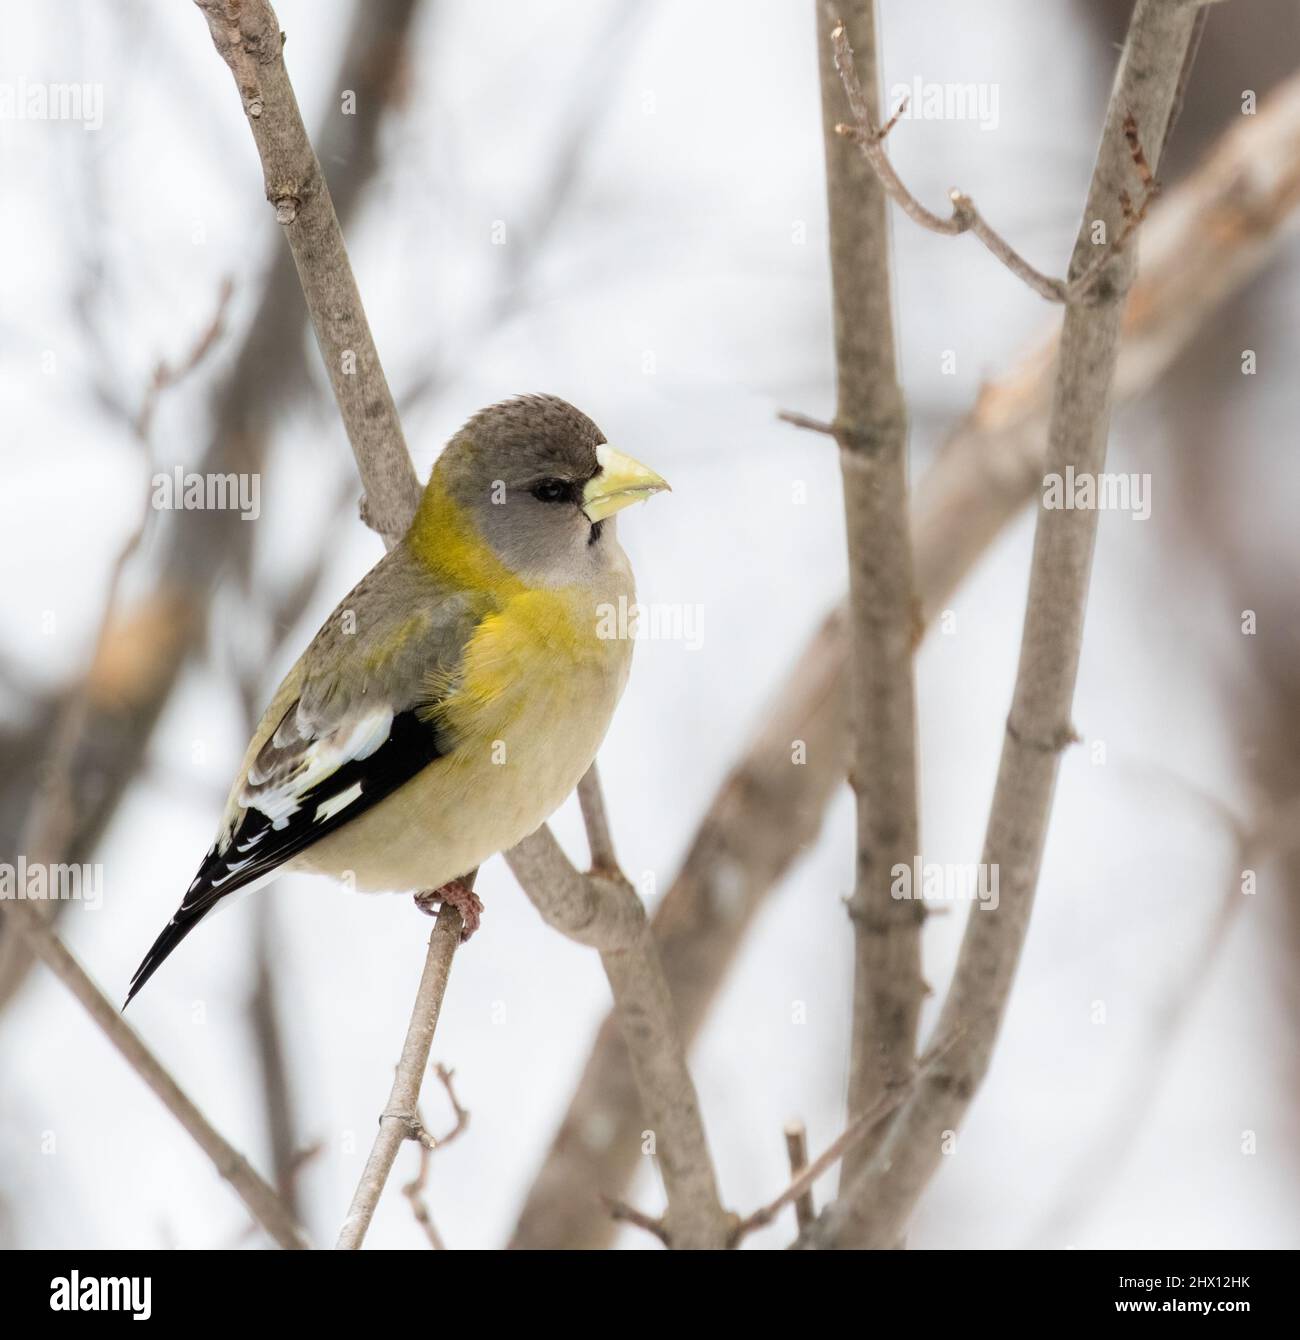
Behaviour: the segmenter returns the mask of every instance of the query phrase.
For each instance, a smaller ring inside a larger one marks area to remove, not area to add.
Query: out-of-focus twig
[[[798,1120],[786,1124],[784,1132],[792,1181],[800,1178],[808,1167],[807,1134],[804,1124]],[[797,1228],[801,1231],[810,1225],[815,1217],[815,1206],[812,1184],[806,1184],[799,1189],[794,1198],[794,1204]]]
[[[426,1191],[434,1153],[448,1145],[464,1132],[468,1125],[469,1113],[460,1103],[455,1090],[453,1072],[440,1063],[433,1068],[442,1085],[453,1110],[455,1124],[446,1135],[435,1137],[429,1135],[422,1116],[416,1111],[421,1133],[417,1138],[419,1157],[417,1175],[403,1186],[402,1190],[411,1206],[413,1216],[428,1240],[430,1247],[436,1250],[445,1250],[446,1245],[434,1223],[427,1204]]]

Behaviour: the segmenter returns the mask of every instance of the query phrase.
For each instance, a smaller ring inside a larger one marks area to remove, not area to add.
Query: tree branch
[[[722,1207],[698,1101],[658,948],[634,889],[614,864],[584,876],[573,867],[548,829],[544,827],[505,854],[510,867],[545,922],[575,941],[598,949],[612,994],[615,1016],[626,1047],[643,1121],[650,1131],[669,1206],[661,1224],[665,1241],[673,1248],[721,1248],[726,1246],[733,1218]],[[594,772],[585,781],[584,810],[593,854],[603,848],[612,863],[612,850],[601,833],[605,811]]]
[[[307,135],[282,56],[283,34],[267,0],[194,0],[206,18],[215,45],[235,79],[263,167],[266,193],[291,249],[323,359],[362,478],[368,520],[390,547],[403,536],[418,503],[420,490],[388,383],[377,353],[325,178]]]
[[[854,935],[854,986],[847,1110],[870,1111],[883,1093],[903,1082],[913,1069],[919,1013],[925,990],[921,972],[922,902],[890,897],[893,866],[912,867],[919,849],[912,654],[917,632],[907,494],[907,419],[895,363],[887,202],[878,175],[837,132],[849,87],[855,113],[868,116],[878,99],[874,1],[854,0],[845,6],[846,20],[834,20],[828,0],[821,0],[817,9],[819,38],[831,27],[840,38],[835,48],[819,39],[829,215],[838,399],[834,428],[840,450],[849,559],[851,765],[850,776],[857,802],[856,879],[848,908]],[[871,1137],[855,1145],[843,1167],[849,1176],[875,1148]],[[863,82],[858,84],[846,28],[858,53]]]
[[[106,1037],[172,1113],[213,1164],[220,1176],[231,1184],[255,1219],[282,1248],[301,1249],[309,1245],[288,1207],[239,1152],[219,1134],[71,954],[34,905],[23,898],[10,901],[9,909],[33,951],[74,995]]]
[[[444,903],[436,918],[422,975],[388,1101],[380,1118],[378,1132],[337,1241],[336,1249],[360,1249],[401,1144],[407,1139],[417,1138],[422,1126],[419,1117],[419,1098],[452,962],[463,928],[460,912],[455,907]]]
[[[278,21],[266,0],[195,0],[207,18],[216,48],[233,72],[263,165],[267,196],[286,231],[317,336],[366,489],[365,518],[392,545],[406,530],[420,494],[388,385],[376,353],[323,175],[307,138],[283,62]],[[535,867],[535,883],[524,883],[530,897],[549,910],[547,919],[583,943],[594,944],[614,935],[618,946],[601,953],[627,1031],[646,1042],[640,1061],[645,1109],[664,1146],[660,1152],[674,1240],[680,1246],[722,1246],[725,1224],[696,1102],[661,968],[639,901],[625,880],[588,880],[570,866],[545,828],[512,869]],[[359,1247],[400,1143],[398,1119],[386,1115],[339,1240],[340,1247]],[[454,950],[438,932],[447,914],[440,914],[403,1053],[403,1064],[422,1047],[426,1059]],[[613,851],[594,775],[584,786],[582,799],[595,861],[613,863]],[[406,1114],[410,1078],[400,1066],[388,1112]],[[423,1064],[409,1093],[412,1121]]]
[[[854,122],[830,124],[826,128],[857,146],[884,189],[914,222],[930,231],[951,237],[970,231],[1007,268],[1043,298],[1058,303],[1084,300],[1110,260],[1126,243],[1143,218],[1160,188],[1151,174],[1142,179],[1143,195],[1136,209],[1124,200],[1125,224],[1098,253],[1095,248],[1091,261],[1067,282],[1047,276],[1030,264],[984,219],[969,196],[955,188],[949,193],[953,213],[945,218],[930,212],[906,187],[884,151],[884,141],[905,110],[906,100],[884,126],[877,130],[874,108],[879,99],[873,82],[864,93],[855,68],[854,47],[848,27],[833,16],[831,39],[835,71],[841,80]]]
[[[165,529],[165,542],[152,587],[118,615],[109,631],[109,648],[130,647],[131,656],[102,659],[118,668],[111,677],[96,663],[89,676],[90,707],[76,743],[76,764],[72,772],[74,829],[66,843],[69,861],[87,860],[144,759],[150,736],[185,667],[203,645],[215,571],[232,566],[246,572],[255,530],[230,510],[185,511],[184,520]],[[228,368],[211,394],[210,417],[214,426],[197,473],[257,472],[265,459],[269,425],[307,385],[299,287],[289,251],[279,252]],[[379,130],[402,85],[401,69],[417,0],[370,0],[358,5],[329,86],[355,89],[364,115],[325,115],[319,137],[326,161],[340,164],[333,181],[339,214],[346,221],[377,168]],[[0,848],[17,845],[22,819],[11,820],[6,810],[26,814],[29,797],[41,787],[33,765],[43,757],[50,707],[36,703],[28,727],[4,747],[0,760]],[[31,962],[22,936],[8,936],[0,907],[0,1006],[15,995]],[[114,411],[135,434],[141,415],[109,400]],[[117,383],[107,372],[99,378],[101,399]],[[96,330],[92,316],[80,310],[81,324]]]
[[[762,725],[711,801],[679,874],[653,915],[652,925],[688,1046],[698,1034],[739,947],[769,892],[816,836],[824,808],[845,772],[846,703],[844,614],[838,610],[819,628],[760,716]],[[1142,271],[1128,298],[1114,392],[1117,407],[1137,399],[1156,385],[1223,303],[1267,268],[1300,208],[1300,77],[1295,77],[1227,131],[1183,184],[1163,195],[1142,232]],[[927,621],[940,612],[992,542],[1042,486],[1051,380],[1058,338],[1052,334],[998,380],[987,385],[915,492],[912,528],[917,590]],[[578,1085],[519,1216],[510,1245],[528,1248],[591,1248],[606,1245],[612,1229],[599,1197],[623,1188],[637,1165],[637,1099],[613,1016],[601,1026]],[[806,745],[805,765],[792,768],[789,751],[796,740]]]
[[[982,858],[986,868],[999,871],[1000,902],[997,911],[970,913],[958,964],[936,1028],[938,1037],[965,1028],[956,1045],[919,1087],[896,1117],[881,1148],[803,1238],[806,1246],[891,1246],[905,1229],[913,1207],[939,1163],[944,1132],[957,1128],[986,1071],[1004,1012],[1031,910],[1061,750],[1074,737],[1070,718],[1097,520],[1096,509],[1048,509],[1039,505],[1021,656]],[[1090,265],[1093,222],[1102,219],[1110,236],[1123,227],[1121,196],[1135,164],[1129,122],[1141,144],[1152,146],[1152,169],[1165,138],[1196,23],[1196,8],[1182,0],[1139,0],[1132,19],[1071,264],[1072,276]],[[1085,301],[1073,296],[1067,305],[1050,417],[1047,461],[1049,472],[1096,475],[1104,465],[1113,383],[1118,360],[1124,299],[1134,276],[1135,256],[1122,251],[1110,259],[1104,284]]]

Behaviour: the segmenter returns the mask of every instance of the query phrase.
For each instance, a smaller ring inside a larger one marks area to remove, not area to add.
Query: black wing
[[[296,797],[294,812],[274,819],[254,805],[245,810],[229,841],[219,849],[214,843],[174,916],[155,941],[132,978],[124,1008],[186,936],[223,897],[263,877],[329,833],[343,826],[402,786],[433,761],[449,752],[449,742],[436,726],[409,709],[394,716],[388,736],[380,746],[365,757],[348,761]],[[299,705],[295,701],[284,720],[291,720]],[[357,795],[338,805],[355,787]]]

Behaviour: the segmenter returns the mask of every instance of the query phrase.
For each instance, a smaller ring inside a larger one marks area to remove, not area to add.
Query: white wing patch
[[[280,753],[265,773],[254,763],[237,800],[241,808],[257,810],[271,820],[273,830],[282,830],[299,810],[304,795],[327,780],[344,765],[365,759],[377,751],[389,737],[394,717],[391,707],[377,707],[319,739],[311,738],[311,726],[302,719],[301,708],[282,723],[271,742]],[[362,791],[358,784],[319,805],[314,819],[323,821],[357,799]],[[298,740],[304,746],[296,752],[290,752]]]
[[[322,822],[331,818],[361,797],[362,793],[362,783],[358,781],[345,790],[322,802],[317,806],[313,822]]]

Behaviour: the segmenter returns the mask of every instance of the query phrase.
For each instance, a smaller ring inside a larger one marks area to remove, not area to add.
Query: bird
[[[482,862],[533,833],[568,796],[594,760],[628,679],[635,630],[609,613],[634,608],[634,574],[616,533],[616,513],[669,487],[661,476],[613,447],[589,416],[554,395],[526,395],[500,402],[470,417],[436,459],[407,532],[334,609],[278,688],[249,743],[214,840],[181,903],[132,976],[124,1009],[193,928],[224,899],[292,870],[329,875],[360,891],[415,892],[424,911],[448,901],[461,910],[466,938],[478,927],[483,906],[465,880]]]

